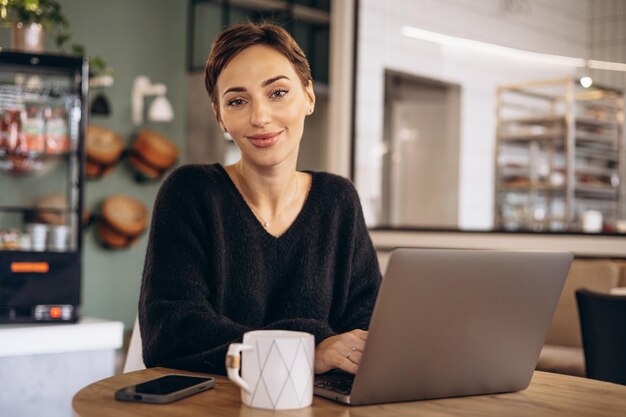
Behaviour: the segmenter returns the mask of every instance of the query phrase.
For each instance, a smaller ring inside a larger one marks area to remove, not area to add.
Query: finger
[[[365,349],[366,341],[352,334],[348,334],[346,339],[342,342],[347,346],[349,350],[352,350],[352,348],[356,348],[357,350],[362,351]]]
[[[360,364],[363,356],[363,354],[362,352],[357,350],[357,351],[352,352],[347,359],[352,362],[358,365]]]
[[[340,369],[344,371],[348,372],[352,374],[356,374],[358,370],[358,365],[349,360],[345,358],[344,359],[338,367]]]
[[[368,336],[368,331],[363,330],[359,329],[356,329],[351,332],[350,333],[354,335],[360,339],[366,341]]]

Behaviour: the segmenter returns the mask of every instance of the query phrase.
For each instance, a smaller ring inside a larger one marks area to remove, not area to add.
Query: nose
[[[267,104],[260,100],[256,100],[252,102],[250,118],[250,122],[252,126],[257,127],[262,127],[270,122],[270,114],[269,109]]]

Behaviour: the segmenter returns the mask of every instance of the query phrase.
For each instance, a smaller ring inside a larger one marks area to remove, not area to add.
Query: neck
[[[283,165],[266,169],[259,169],[241,160],[233,167],[242,193],[249,204],[253,206],[258,215],[262,216],[265,221],[271,221],[289,204],[294,200],[297,181],[296,178],[297,172],[294,166],[287,166]]]

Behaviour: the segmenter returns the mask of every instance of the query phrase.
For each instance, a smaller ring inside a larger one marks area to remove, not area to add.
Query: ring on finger
[[[358,350],[356,347],[352,347],[352,350],[346,355],[346,359],[347,359],[351,361],[352,362],[350,359],[350,357],[354,352]]]

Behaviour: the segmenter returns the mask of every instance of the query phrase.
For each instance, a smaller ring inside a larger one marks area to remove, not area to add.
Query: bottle
[[[3,110],[1,115],[0,113],[0,155],[5,155],[8,151],[8,140],[6,139],[8,130],[6,126],[5,125],[5,115],[6,111]]]
[[[26,147],[29,152],[44,153],[45,151],[44,123],[43,110],[38,105],[30,104],[32,105],[27,105],[23,125],[24,139]]]
[[[4,115],[5,141],[7,150],[11,153],[18,153],[21,147],[22,147],[23,139],[21,112],[20,110],[13,108],[6,111]]]
[[[45,109],[46,126],[45,131],[46,152],[50,154],[57,154],[69,151],[69,141],[68,128],[65,110],[60,106],[59,106],[55,108],[49,107]]]

